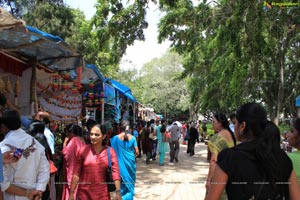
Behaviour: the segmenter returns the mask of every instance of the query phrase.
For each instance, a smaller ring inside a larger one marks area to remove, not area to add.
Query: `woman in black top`
[[[218,156],[217,165],[212,179],[211,188],[206,196],[205,200],[218,200],[226,186],[226,192],[230,200],[268,199],[277,200],[281,200],[285,199],[296,200],[300,200],[300,194],[295,173],[293,170],[291,161],[280,147],[280,132],[278,128],[274,123],[267,120],[267,114],[263,107],[256,103],[248,103],[241,106],[236,115],[237,121],[235,125],[235,132],[237,139],[242,143],[232,148],[224,149]]]

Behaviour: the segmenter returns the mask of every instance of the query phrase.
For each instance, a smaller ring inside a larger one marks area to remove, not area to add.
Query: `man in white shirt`
[[[21,158],[15,163],[4,164],[3,168],[4,176],[4,180],[1,184],[1,189],[4,193],[4,200],[17,200],[40,199],[43,191],[44,192],[49,181],[50,171],[49,163],[45,155],[45,150],[43,146],[31,136],[21,129],[21,121],[18,112],[14,110],[4,110],[0,119],[1,134],[5,134],[5,138],[0,144],[0,148],[3,153],[13,150],[14,152],[17,148],[21,153]]]
[[[172,133],[171,134],[171,138],[169,143],[170,149],[170,161],[172,164],[174,160],[174,158],[177,163],[178,161],[178,157],[180,145],[179,146],[179,141],[181,132],[179,127],[178,127],[177,123],[174,122],[172,125],[167,128],[168,132]]]

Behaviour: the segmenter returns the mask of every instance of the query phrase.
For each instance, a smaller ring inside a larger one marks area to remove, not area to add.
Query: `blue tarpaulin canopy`
[[[96,65],[90,64],[86,64],[86,69],[84,73],[83,71],[82,80],[81,82],[84,84],[87,84],[91,82],[94,82],[99,80],[104,81],[105,79],[104,77]]]
[[[107,78],[106,81],[108,83],[111,85],[121,93],[134,102],[137,102],[136,98],[132,95],[130,88],[129,88],[126,86],[113,79],[109,78]]]
[[[36,61],[40,66],[44,66],[45,68],[58,73],[66,71],[70,74],[73,80],[77,78],[77,73],[76,68],[82,66],[81,82],[84,84],[97,81],[98,80],[104,80],[104,78],[95,65],[85,65],[84,61],[80,53],[67,44],[61,37],[52,35],[30,26],[24,26],[25,22],[16,18],[1,8],[0,13],[0,48],[1,66],[6,68],[13,65],[13,62],[8,62],[5,56],[16,59],[18,61],[22,61],[17,64],[19,70],[14,70],[17,75],[21,75],[23,70],[30,67],[30,61]]]
[[[74,70],[78,67],[84,65],[83,61],[82,56],[78,51],[72,48],[60,37],[49,34],[30,26],[26,26],[27,30],[22,29],[15,27],[8,29],[4,29],[0,30],[0,44],[1,52],[17,58],[22,60],[25,62],[32,61],[36,61],[40,64],[51,70],[56,71],[70,71]]]

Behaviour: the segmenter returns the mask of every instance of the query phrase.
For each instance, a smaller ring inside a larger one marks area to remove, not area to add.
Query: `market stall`
[[[137,118],[137,107],[138,103],[136,99],[132,94],[130,88],[113,79],[107,77],[106,82],[106,83],[114,88],[115,88],[115,98],[109,102],[114,101],[113,105],[112,103],[110,104],[106,103],[106,106],[110,105],[109,106],[106,110],[110,113],[106,114],[109,116],[113,115],[111,113],[113,113],[114,121],[118,123],[123,120],[127,120],[133,122],[135,122]]]
[[[11,101],[16,103],[20,109],[22,114],[30,117],[40,109],[45,110],[52,114],[53,119],[60,120],[75,120],[81,113],[81,105],[82,101],[81,90],[81,81],[86,81],[86,79],[94,79],[95,74],[84,66],[84,62],[80,53],[69,46],[62,38],[46,33],[35,28],[28,26],[21,28],[19,23],[15,26],[12,25],[16,18],[8,14],[11,18],[11,24],[4,15],[3,17],[1,9],[0,22],[2,27],[9,27],[0,29],[0,84],[4,85],[5,92],[8,92]],[[3,23],[8,22],[7,26]]]

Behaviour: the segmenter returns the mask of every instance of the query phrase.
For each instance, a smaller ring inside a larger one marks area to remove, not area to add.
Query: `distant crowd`
[[[164,166],[166,161],[165,156],[169,151],[169,164],[180,162],[179,155],[181,145],[186,143],[188,156],[195,156],[195,146],[197,142],[206,142],[208,149],[209,170],[206,183],[206,200],[213,199],[284,199],[299,200],[300,194],[300,119],[295,119],[292,123],[290,131],[284,134],[283,140],[277,126],[272,122],[268,120],[266,110],[258,103],[247,103],[238,108],[236,113],[227,118],[224,113],[216,112],[212,119],[212,127],[214,134],[208,137],[206,123],[200,121],[187,123],[174,120],[166,122],[162,120],[138,121],[134,123],[128,120],[124,120],[119,124],[108,122],[100,125],[94,119],[88,119],[83,127],[75,123],[69,123],[63,130],[61,147],[57,148],[55,130],[49,126],[49,113],[39,111],[30,119],[26,117],[6,98],[5,94],[0,94],[0,130],[2,137],[0,144],[0,172],[1,192],[0,199],[10,200],[41,199],[45,200],[52,199],[72,200],[107,199],[127,200],[134,199],[136,176],[136,160],[144,156],[146,165],[157,159],[160,166]]]

